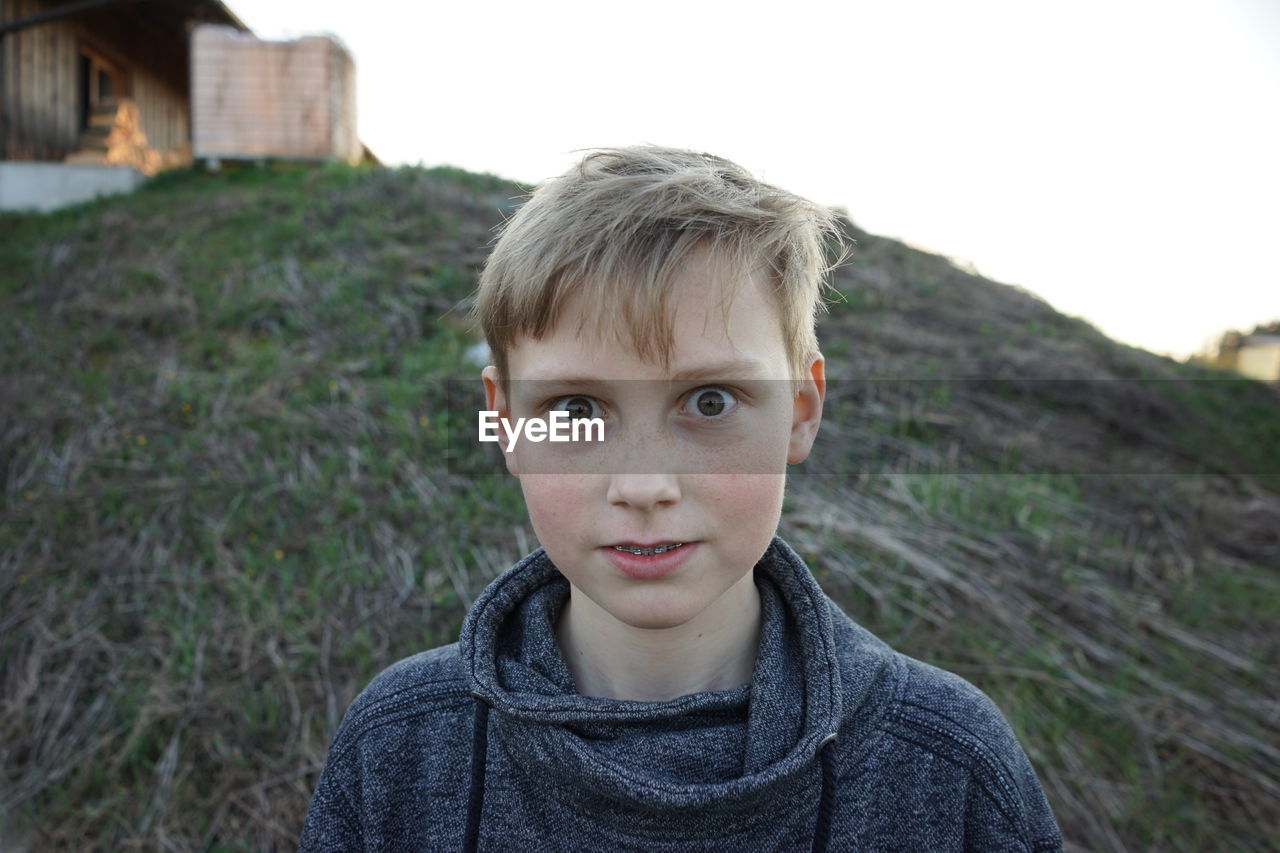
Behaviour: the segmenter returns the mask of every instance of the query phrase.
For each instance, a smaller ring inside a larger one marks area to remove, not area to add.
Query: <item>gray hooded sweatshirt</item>
[[[751,683],[734,689],[690,694],[667,701],[628,701],[580,696],[555,640],[555,620],[569,593],[568,582],[540,548],[490,584],[465,618],[459,642],[407,658],[385,670],[354,700],[339,728],[307,814],[300,850],[672,851],[1061,851],[1061,835],[1033,769],[1007,721],[987,696],[962,678],[896,652],[853,621],[820,590],[800,556],[776,536],[753,572],[762,603],[760,644]]]

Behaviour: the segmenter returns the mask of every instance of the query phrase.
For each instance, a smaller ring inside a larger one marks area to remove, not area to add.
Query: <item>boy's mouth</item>
[[[667,552],[681,547],[685,543],[679,542],[677,543],[670,543],[658,544],[651,546],[644,546],[629,544],[619,544],[610,546],[615,550],[622,551],[639,556],[650,556]]]

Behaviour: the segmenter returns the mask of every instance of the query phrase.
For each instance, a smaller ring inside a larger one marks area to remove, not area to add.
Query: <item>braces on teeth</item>
[[[681,547],[684,543],[675,543],[668,545],[659,545],[652,548],[617,546],[612,546],[617,550],[639,555],[648,556],[664,553],[675,548]]]

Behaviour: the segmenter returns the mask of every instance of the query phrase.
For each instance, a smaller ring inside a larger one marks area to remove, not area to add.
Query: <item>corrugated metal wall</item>
[[[1280,380],[1280,345],[1251,345],[1247,344],[1238,351],[1237,370],[1246,376],[1266,381],[1273,381]]]
[[[9,160],[59,160],[77,149],[81,121],[80,50],[83,45],[106,57],[126,75],[126,94],[136,100],[150,148],[161,150],[189,143],[188,52],[185,34],[168,33],[141,17],[132,6],[76,16],[28,28],[4,36],[4,102],[7,136],[5,153]],[[49,0],[4,0],[3,13],[6,21],[19,20],[59,6]]]
[[[331,94],[330,114],[332,118],[332,150],[339,156],[353,163],[361,156],[362,146],[358,137],[356,121],[357,115],[355,73],[354,61],[346,51],[334,51],[332,63],[330,90]]]
[[[195,29],[192,38],[194,155],[198,158],[253,158],[264,157],[359,160],[360,146],[356,133],[354,65],[344,47],[328,37],[309,37],[287,42],[263,41],[228,27],[202,26]]]

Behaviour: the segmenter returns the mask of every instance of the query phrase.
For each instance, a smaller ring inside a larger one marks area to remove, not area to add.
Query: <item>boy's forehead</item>
[[[788,362],[776,309],[767,296],[760,276],[749,276],[747,281],[726,281],[727,276],[706,275],[706,267],[691,267],[676,279],[668,307],[673,347],[666,364],[655,348],[644,357],[622,311],[601,310],[590,303],[591,294],[582,289],[568,300],[548,333],[537,339],[525,334],[516,338],[508,354],[508,366],[513,379],[540,380],[590,376],[605,379],[787,378]]]
[[[613,333],[573,335],[568,340],[553,333],[539,341],[525,336],[519,339],[508,357],[514,379],[537,381],[563,380],[578,378],[613,379],[656,379],[676,381],[704,379],[768,378],[787,367],[782,353],[771,359],[770,354],[701,342],[692,351],[678,342],[669,362],[664,364],[656,352],[644,357],[631,340],[620,340]]]

